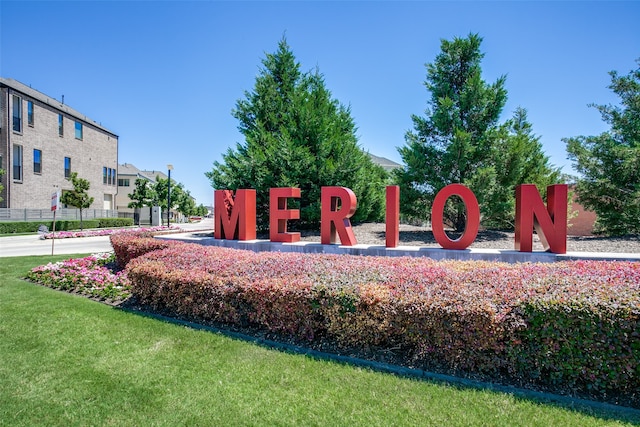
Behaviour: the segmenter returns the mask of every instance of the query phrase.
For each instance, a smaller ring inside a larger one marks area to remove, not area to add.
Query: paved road
[[[45,240],[40,239],[38,234],[16,236],[0,237],[0,257],[42,255],[52,255],[52,240],[49,239]],[[60,239],[56,239],[53,245],[53,254],[71,254],[90,253],[107,252],[112,250],[108,236],[101,236],[97,237],[91,237]],[[213,219],[205,219],[199,223],[179,224],[180,227],[187,232],[213,229]]]

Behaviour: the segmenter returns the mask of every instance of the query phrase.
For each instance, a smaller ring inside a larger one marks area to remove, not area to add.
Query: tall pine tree
[[[524,109],[517,110],[512,120],[504,124],[498,122],[507,98],[504,75],[490,85],[481,78],[481,61],[485,55],[479,50],[483,38],[476,34],[471,34],[466,38],[456,38],[452,41],[442,40],[440,52],[433,63],[428,64],[425,85],[431,95],[425,117],[413,116],[414,129],[405,134],[406,145],[398,149],[405,166],[395,171],[395,178],[402,190],[401,210],[404,215],[419,219],[430,218],[431,205],[436,194],[444,187],[453,183],[460,183],[470,187],[477,197],[480,204],[483,224],[493,226],[509,226],[508,216],[513,218],[514,201],[513,194],[515,186],[526,182],[542,185],[558,179],[558,172],[548,165],[548,158],[543,154],[537,137],[533,135]],[[463,231],[466,223],[466,210],[459,198],[449,198],[443,216],[445,224],[458,231]]]
[[[345,186],[351,188],[358,197],[358,209],[352,221],[380,220],[383,214],[385,171],[374,164],[358,145],[355,126],[349,109],[332,98],[319,71],[303,73],[284,37],[273,54],[267,54],[252,92],[245,92],[245,99],[238,101],[232,115],[240,122],[238,127],[245,139],[244,143],[237,143],[235,149],[229,149],[223,156],[223,163],[215,162],[212,171],[205,173],[215,189],[228,189],[253,188],[257,190],[257,222],[260,229],[268,228],[268,188],[281,187],[299,187],[301,191],[300,207],[302,225],[317,226],[320,218],[320,192],[322,186]]]

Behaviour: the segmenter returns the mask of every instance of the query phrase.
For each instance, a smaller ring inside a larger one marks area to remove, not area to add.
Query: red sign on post
[[[57,191],[51,194],[51,211],[55,211],[59,209],[60,195],[61,194]]]

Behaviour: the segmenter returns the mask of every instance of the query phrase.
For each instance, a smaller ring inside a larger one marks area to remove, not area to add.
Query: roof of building
[[[27,96],[50,106],[55,109],[84,122],[117,138],[117,134],[104,127],[99,123],[89,118],[65,104],[38,91],[14,79],[0,77],[0,87],[8,87]]]
[[[163,179],[167,179],[168,177],[166,173],[161,171],[153,170],[140,170],[135,166],[128,163],[118,164],[118,176],[128,175],[145,178],[151,181],[156,181],[156,178],[159,177]]]
[[[156,182],[156,178],[159,177],[163,179],[167,179],[168,178],[167,174],[161,171],[152,170],[150,171],[144,170],[146,171],[140,171],[141,173],[150,179]]]
[[[376,156],[370,153],[367,153],[371,159],[373,163],[379,165],[388,172],[389,172],[395,169],[400,168],[403,166],[389,159],[382,157]]]
[[[118,175],[131,175],[140,176],[141,172],[138,168],[131,164],[125,163],[123,164],[119,164],[118,167]]]

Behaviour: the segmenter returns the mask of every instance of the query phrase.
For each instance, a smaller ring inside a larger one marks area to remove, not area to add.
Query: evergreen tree
[[[354,123],[349,109],[332,98],[319,71],[303,73],[285,39],[281,39],[275,53],[267,54],[252,92],[245,92],[245,99],[239,100],[232,114],[239,122],[239,129],[246,140],[225,152],[222,163],[215,162],[212,171],[205,173],[215,189],[231,189],[252,188],[257,190],[257,226],[262,229],[268,228],[268,199],[269,187],[300,187],[302,195],[300,201],[292,203],[293,208],[298,203],[301,213],[300,225],[317,226],[320,218],[320,186],[345,186],[351,188],[358,197],[358,210],[352,219],[356,221],[377,220],[382,217],[384,200],[384,181],[386,174],[382,168],[373,164],[368,156],[358,146]]]
[[[640,67],[621,77],[614,71],[610,72],[612,83],[608,86],[620,99],[620,106],[606,105],[594,105],[600,112],[604,121],[612,126],[610,130],[597,136],[581,136],[564,139],[569,155],[569,159],[573,160],[575,168],[581,175],[578,179],[576,189],[578,200],[585,208],[595,211],[597,215],[596,231],[607,235],[640,234]],[[640,58],[636,61],[640,65]]]
[[[95,199],[87,194],[90,187],[89,181],[83,178],[79,178],[77,172],[73,172],[70,177],[73,186],[73,190],[63,191],[61,198],[61,202],[66,205],[72,206],[78,208],[80,212],[80,221],[81,231],[83,228],[83,210],[90,207],[94,200]]]
[[[481,61],[484,55],[480,50],[482,38],[476,34],[471,34],[466,38],[456,38],[452,41],[442,40],[440,52],[433,63],[427,65],[427,76],[425,84],[431,95],[425,117],[413,115],[414,130],[406,133],[406,145],[398,149],[406,166],[394,172],[396,181],[402,187],[401,212],[408,217],[422,219],[429,218],[432,201],[442,188],[453,183],[461,183],[472,189],[480,204],[483,224],[490,226],[511,226],[513,219],[515,186],[524,183],[535,183],[541,186],[558,179],[558,171],[549,166],[548,159],[542,152],[538,137],[533,134],[524,109],[517,109],[512,120],[499,125],[499,118],[507,98],[504,75],[490,85],[481,79]],[[457,231],[463,231],[466,223],[466,210],[459,198],[449,198],[443,215],[444,223]]]
[[[527,117],[527,111],[519,106],[515,111],[512,118],[499,127],[493,138],[495,143],[492,153],[485,166],[480,167],[469,182],[471,188],[475,190],[480,205],[483,225],[488,227],[510,229],[514,227],[515,209],[515,187],[520,184],[527,183],[536,184],[541,194],[545,197],[547,186],[560,182],[562,177],[559,169],[550,165],[548,156],[543,153],[540,137],[533,134],[532,126]]]

